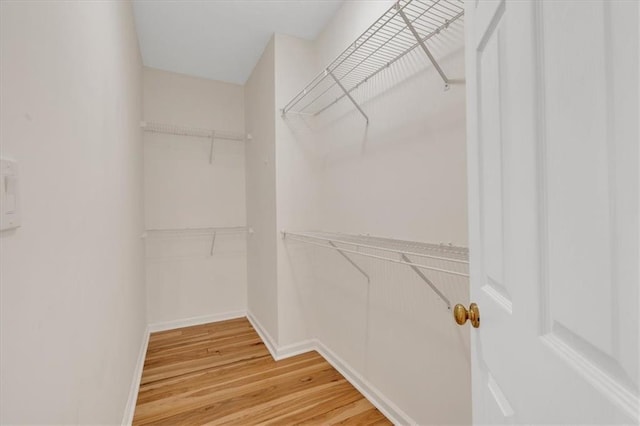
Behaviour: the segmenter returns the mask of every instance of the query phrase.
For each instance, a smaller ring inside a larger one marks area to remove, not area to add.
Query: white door
[[[638,0],[521,0],[499,1],[467,0],[465,10],[467,62],[471,276],[471,300],[479,305],[481,325],[472,331],[473,423],[635,424],[640,422],[639,386],[640,382],[639,207],[639,31],[640,12]]]

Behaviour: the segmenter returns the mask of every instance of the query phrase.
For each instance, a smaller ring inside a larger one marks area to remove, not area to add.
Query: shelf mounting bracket
[[[215,135],[215,131],[212,131],[211,134],[210,150],[209,157],[209,164],[212,164],[214,157],[214,145]]]
[[[210,248],[210,257],[211,255],[212,257],[215,244],[216,236],[216,231],[213,232],[211,247]]]
[[[329,243],[332,247],[336,249],[339,254],[340,254],[353,266],[366,278],[368,283],[370,283],[370,278],[368,274],[358,265],[345,253],[337,246],[331,241],[329,241]]]
[[[422,271],[412,264],[409,264],[410,268],[414,270],[414,271],[421,279],[427,283],[430,287],[446,304],[448,309],[451,310],[451,303],[447,297],[434,285],[432,281],[427,278]],[[402,260],[408,263],[412,263],[410,259],[403,253],[401,253]]]
[[[367,115],[365,113],[360,106],[351,95],[349,92],[335,76],[332,72],[327,69],[326,73],[327,72],[344,93],[347,98],[351,101],[358,110],[364,117],[366,121],[367,124],[369,124],[369,119]]]
[[[424,41],[420,36],[411,22],[402,9],[398,9],[398,12],[413,35],[418,43],[421,47],[443,80],[445,84],[445,91],[449,88],[450,81],[430,51],[427,47]]]

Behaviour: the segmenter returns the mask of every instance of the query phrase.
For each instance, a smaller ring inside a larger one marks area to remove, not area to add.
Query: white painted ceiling
[[[311,40],[315,39],[344,0],[134,0],[134,12],[140,48],[145,66],[206,78],[240,84],[245,83],[273,33],[281,33]]]

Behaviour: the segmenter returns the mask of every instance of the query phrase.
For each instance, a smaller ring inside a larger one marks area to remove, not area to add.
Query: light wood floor
[[[221,424],[251,425],[261,423],[282,425],[297,424],[389,424],[391,423],[328,363],[315,351],[275,362],[247,318],[233,320],[155,333],[150,337],[133,424],[182,425]]]

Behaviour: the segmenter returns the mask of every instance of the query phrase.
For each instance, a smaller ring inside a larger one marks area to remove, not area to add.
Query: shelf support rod
[[[211,135],[210,151],[209,158],[209,164],[212,164],[214,156],[214,145],[215,135],[215,131],[212,130]]]
[[[215,244],[216,236],[217,231],[214,231],[213,233],[211,246],[210,251],[210,257],[211,255],[212,257]]]
[[[402,9],[401,8],[398,12],[413,35],[418,43],[421,47],[445,83],[445,89],[449,88],[449,80],[442,69],[439,65],[436,60],[427,47],[425,43],[416,30]]]
[[[327,70],[327,72],[341,89],[348,98],[355,106],[358,110],[364,117],[366,119],[366,123],[369,124],[369,119],[368,117],[359,105],[338,79],[335,76],[331,71]]]
[[[403,253],[401,255],[403,261],[407,262],[409,265],[419,277],[428,284],[431,288],[446,304],[448,309],[451,310],[451,304],[448,298],[426,277],[422,271],[412,264],[411,260]]]
[[[331,241],[329,241],[329,244],[338,251],[339,255],[340,254],[353,266],[366,278],[368,283],[370,283],[370,278],[368,274],[358,265],[346,254],[337,246]]]

